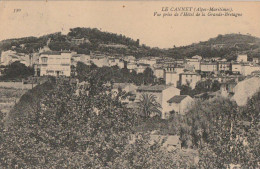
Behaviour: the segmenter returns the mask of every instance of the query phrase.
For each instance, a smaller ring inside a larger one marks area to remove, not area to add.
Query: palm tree
[[[145,117],[147,118],[151,116],[152,115],[159,115],[159,116],[161,115],[161,111],[160,110],[161,106],[156,100],[156,96],[151,94],[142,94],[139,99],[138,106],[137,111],[138,109],[138,113],[139,113]]]

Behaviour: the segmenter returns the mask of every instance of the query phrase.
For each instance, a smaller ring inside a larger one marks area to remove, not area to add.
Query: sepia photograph
[[[260,169],[260,163],[260,2],[224,1],[131,1],[112,1],[86,0],[79,1],[65,0],[29,0],[1,0],[0,5],[0,169],[143,169]]]

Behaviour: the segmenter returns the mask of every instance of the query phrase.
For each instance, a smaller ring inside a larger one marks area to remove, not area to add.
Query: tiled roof
[[[48,55],[60,55],[62,53],[59,51],[44,51],[46,52],[42,52],[41,55],[43,54]]]
[[[198,73],[194,72],[186,72],[182,73],[179,74],[183,75],[200,75]]]
[[[71,57],[78,57],[82,56],[82,54],[75,54]]]
[[[166,102],[170,103],[179,103],[188,96],[186,95],[177,95],[173,97]]]
[[[45,51],[40,54],[53,55],[60,55],[62,53],[71,53],[71,51],[65,50],[61,51]]]
[[[152,86],[142,86],[138,87],[137,91],[150,91],[154,92],[152,91],[156,92],[157,91],[158,92],[159,90],[159,92],[164,90],[170,87],[171,86],[165,85],[156,85]]]
[[[215,62],[201,62],[201,65],[217,65],[217,63]]]

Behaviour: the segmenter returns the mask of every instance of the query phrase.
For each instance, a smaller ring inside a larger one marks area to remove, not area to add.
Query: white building
[[[188,67],[196,71],[201,70],[201,64],[200,66],[201,61],[200,60],[196,58],[191,58],[193,59],[186,59],[186,67]]]
[[[184,67],[180,67],[181,66],[177,67],[167,67],[165,70],[165,80],[166,84],[173,85],[175,87],[177,87],[179,80],[179,74],[183,73],[184,71]]]
[[[80,62],[81,62],[87,65],[90,65],[91,64],[90,59],[90,55],[82,54],[74,54],[76,55],[72,55],[72,63],[75,67],[79,61]]]
[[[127,69],[131,71],[129,72],[131,72],[137,68],[137,64],[135,63],[127,63]]]
[[[165,72],[165,81],[167,85],[173,85],[174,87],[178,87],[177,86],[179,79],[179,74],[175,72]]]
[[[202,61],[202,56],[196,55],[192,57],[192,59],[196,59],[200,61],[201,59]]]
[[[259,58],[253,58],[252,62],[256,64],[260,63],[259,62]]]
[[[125,55],[124,60],[131,63],[134,63],[136,59],[134,56],[126,56]]]
[[[237,62],[247,62],[248,61],[247,54],[241,54],[237,56]]]
[[[241,74],[245,76],[251,75],[252,72],[256,71],[260,71],[260,66],[258,65],[251,65],[245,64],[247,65],[242,65],[241,68]]]
[[[173,111],[179,114],[184,115],[191,107],[194,100],[189,96],[187,95],[177,95],[173,97],[167,101],[168,105],[168,111]]]
[[[90,43],[90,41],[86,38],[73,38],[71,41],[72,44],[77,45],[83,44],[86,43]]]
[[[117,66],[121,69],[124,68],[124,61],[118,58],[109,58],[108,61],[108,63],[110,67],[113,66]]]
[[[176,74],[184,73],[184,67],[180,66],[176,67],[174,67],[174,72],[178,73]]]
[[[223,72],[231,71],[231,63],[229,62],[223,61],[219,61],[218,64],[218,71]]]
[[[218,66],[216,62],[202,62],[201,65],[201,72],[209,73],[213,72],[217,72],[218,68]]]
[[[201,75],[197,73],[191,72],[184,72],[186,73],[182,73],[178,76],[180,76],[179,80],[180,78],[180,85],[185,85],[189,86],[193,89],[194,89],[198,81],[199,82],[201,79]]]
[[[232,72],[237,74],[241,74],[242,70],[242,64],[238,63],[232,63]]]
[[[40,76],[44,76],[48,75],[53,76],[67,76],[67,77],[71,75],[71,60],[73,53],[72,53],[68,51],[59,52],[55,51],[48,51],[40,54],[39,62],[38,67],[40,72]]]
[[[164,78],[164,69],[160,68],[156,68],[152,71],[154,71],[154,76],[155,74],[156,78]]]
[[[108,60],[107,57],[103,56],[95,56],[91,57],[91,62],[95,64],[98,68],[99,67],[109,66]]]
[[[141,58],[140,60],[139,58],[139,63],[144,64],[148,64],[150,66],[154,66],[152,65],[156,64],[156,59],[152,58]]]

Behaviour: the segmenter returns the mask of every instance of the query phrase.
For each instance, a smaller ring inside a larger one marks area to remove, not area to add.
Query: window
[[[43,63],[47,63],[48,58],[46,57],[42,57],[41,59]]]
[[[54,73],[54,71],[52,70],[48,70],[45,72],[50,73]]]

